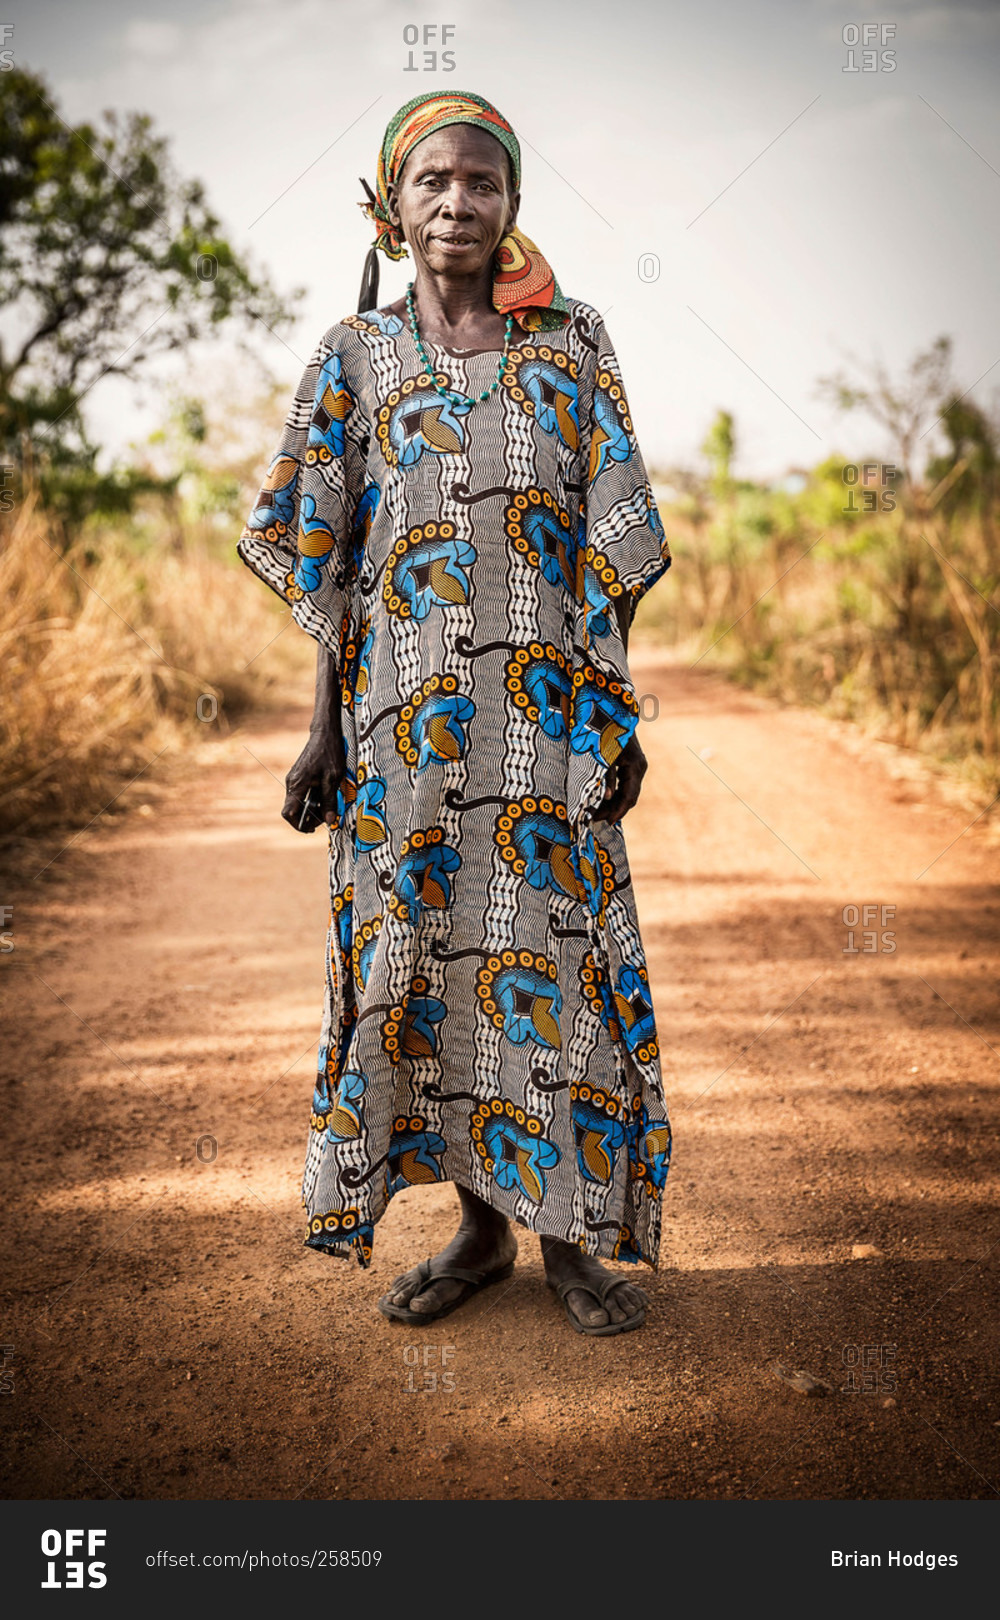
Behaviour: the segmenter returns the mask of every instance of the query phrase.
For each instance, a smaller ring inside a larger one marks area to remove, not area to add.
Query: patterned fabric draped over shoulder
[[[241,558],[287,601],[297,622],[337,657],[347,610],[355,560],[351,540],[359,518],[358,503],[352,494],[362,469],[357,401],[346,381],[342,359],[328,334],[318,345],[297,387],[280,442],[237,547]]]
[[[670,1145],[654,1010],[621,825],[593,821],[610,768],[635,731],[639,714],[614,605],[624,597],[633,607],[670,564],[669,550],[637,443],[614,348],[596,311],[568,298],[566,324],[511,348],[497,393],[473,408],[442,400],[432,383],[473,396],[496,374],[496,352],[459,359],[429,344],[434,373],[425,370],[408,327],[384,309],[347,317],[324,336],[303,375],[275,456],[238,546],[243,560],[287,602],[297,622],[336,657],[347,770],[330,838],[330,913],[323,1018],[303,1186],[309,1246],[369,1263],[376,1223],[399,1188],[454,1179],[530,1230],[576,1243],[593,1255],[656,1264]]]

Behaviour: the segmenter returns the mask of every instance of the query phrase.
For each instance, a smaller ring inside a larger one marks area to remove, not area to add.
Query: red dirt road
[[[1000,1491],[997,1289],[999,858],[988,820],[948,806],[927,779],[893,771],[891,755],[821,718],[752,698],[713,676],[637,651],[636,685],[659,698],[659,718],[640,731],[651,763],[642,802],[625,823],[649,963],[675,1139],[660,1273],[640,1276],[654,1303],[641,1332],[597,1341],[574,1335],[543,1281],[537,1240],[523,1233],[515,1279],[420,1332],[386,1322],[373,1307],[391,1278],[450,1237],[458,1204],[452,1187],[399,1194],[378,1229],[370,1272],[304,1250],[299,1191],[321,1005],[326,843],[296,836],[278,819],[282,778],[304,735],[305,710],[269,717],[208,751],[183,784],[129,793],[151,810],[95,826],[12,896],[14,952],[0,956],[8,1117],[3,1335],[14,1387],[2,1404],[7,1495],[37,1497],[872,1497],[991,1497]],[[821,1398],[797,1393],[774,1374],[776,1359],[833,1385]],[[894,907],[894,915],[856,923],[851,954],[844,907]]]

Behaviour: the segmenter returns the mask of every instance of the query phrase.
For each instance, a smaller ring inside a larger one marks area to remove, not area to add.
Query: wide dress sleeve
[[[597,312],[585,307],[581,327],[585,349],[580,370],[580,449],[577,486],[581,493],[577,553],[577,621],[574,654],[574,700],[567,800],[573,827],[582,827],[602,800],[608,771],[629,743],[638,725],[639,709],[615,606],[623,598],[629,602],[629,624],[640,599],[671,565],[669,547],[633,428],[617,356]]]
[[[641,598],[666,571],[671,562],[669,547],[634,431],[618,359],[603,323],[596,314],[590,336],[594,347],[584,371],[582,439],[584,487],[584,564],[591,578],[587,582],[591,597],[601,596],[609,604],[626,592],[630,603],[629,623]]]
[[[290,605],[294,619],[340,662],[340,650],[347,614],[354,563],[352,535],[357,519],[354,491],[352,417],[358,403],[346,379],[343,357],[337,346],[337,328],[333,328],[319,343],[297,386],[280,441],[236,549],[242,560]]]

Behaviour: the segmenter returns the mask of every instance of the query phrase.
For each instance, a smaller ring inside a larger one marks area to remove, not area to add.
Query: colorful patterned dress
[[[572,298],[568,325],[512,347],[499,389],[482,404],[453,406],[432,389],[407,324],[381,310],[347,318],[326,332],[302,378],[276,455],[238,546],[243,561],[290,603],[295,620],[337,657],[348,773],[330,834],[331,913],[322,1032],[303,1187],[310,1247],[369,1264],[375,1224],[400,1188],[454,1180],[529,1230],[576,1243],[591,1255],[656,1264],[670,1145],[652,1004],[621,825],[593,821],[610,765],[634,732],[639,714],[612,600],[626,591],[634,604],[669,565],[668,547],[633,432],[615,354],[597,312]],[[496,376],[497,352],[459,359],[428,343],[442,385],[476,396]]]

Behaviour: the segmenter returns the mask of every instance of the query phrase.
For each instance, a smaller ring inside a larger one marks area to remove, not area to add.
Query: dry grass
[[[88,821],[162,750],[167,756],[209,732],[198,716],[217,714],[216,726],[267,695],[281,675],[302,660],[301,636],[293,629],[260,658],[289,616],[238,567],[194,541],[163,553],[141,547],[133,534],[111,528],[78,538],[67,552],[57,548],[36,497],[30,493],[11,513],[0,516],[0,647],[6,676],[0,689],[0,835],[26,838]]]
[[[1000,613],[994,604],[1000,568],[991,516],[941,513],[933,491],[920,491],[894,511],[861,517],[844,514],[844,487],[817,472],[810,487],[799,497],[746,487],[715,503],[663,505],[661,509],[676,559],[665,585],[640,608],[636,633],[675,646],[681,655],[791,703],[816,705],[896,745],[919,751],[963,783],[971,803],[986,805],[1000,791],[1000,719],[995,671],[1000,650]]]
[[[1000,574],[992,514],[945,514],[932,491],[923,491],[891,513],[845,516],[844,488],[832,466],[817,469],[799,496],[743,485],[713,498],[682,499],[661,508],[677,561],[664,583],[641,607],[635,631],[786,701],[817,705],[890,741],[944,761],[975,803],[987,804],[1000,790],[1000,733],[995,674],[1000,648],[1000,613],[992,604]],[[165,760],[209,737],[294,674],[306,682],[312,644],[295,628],[275,640],[290,615],[236,563],[227,521],[175,521],[165,538],[162,509],[122,527],[87,529],[65,551],[56,543],[35,497],[29,493],[10,514],[0,513],[0,646],[6,676],[0,691],[0,837],[28,839],[88,822],[162,751]],[[198,713],[211,715],[218,705],[218,721],[199,725]]]

